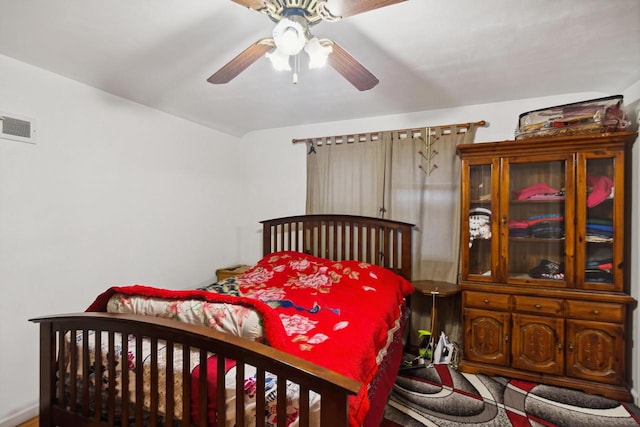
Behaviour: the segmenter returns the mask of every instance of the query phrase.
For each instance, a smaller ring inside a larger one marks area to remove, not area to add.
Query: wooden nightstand
[[[247,265],[236,265],[216,270],[216,275],[217,281],[219,281],[235,276],[248,270],[251,267]]]
[[[452,296],[459,294],[461,291],[460,287],[456,284],[442,281],[426,280],[414,280],[412,282],[417,292],[427,295],[431,295],[432,299],[431,320],[430,330],[433,338],[437,341],[439,337],[437,327],[437,306],[436,301],[438,297],[440,298]]]

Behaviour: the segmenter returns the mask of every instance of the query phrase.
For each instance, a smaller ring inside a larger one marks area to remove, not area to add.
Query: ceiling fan
[[[379,81],[376,77],[336,42],[326,39],[319,39],[311,34],[308,28],[322,21],[336,21],[346,17],[402,2],[407,0],[231,0],[236,3],[266,15],[276,23],[271,37],[261,39],[254,43],[213,74],[207,81],[214,84],[226,84],[264,55],[270,59],[274,68],[282,70],[291,70],[291,59],[294,58],[294,84],[297,80],[298,54],[304,49],[309,57],[309,68],[319,67],[327,63],[359,90],[364,91],[373,88]]]

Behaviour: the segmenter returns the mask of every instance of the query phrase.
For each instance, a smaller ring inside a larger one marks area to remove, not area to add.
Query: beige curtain
[[[385,173],[389,168],[390,139],[388,134],[374,133],[348,137],[316,138],[307,142],[307,214],[348,214],[378,217],[384,204]]]
[[[412,276],[414,280],[433,280],[457,283],[459,269],[460,219],[460,161],[456,153],[457,144],[472,143],[475,136],[475,126],[462,128],[452,127],[423,128],[417,133],[394,135],[392,149],[389,218],[417,224],[414,232],[413,265]],[[461,342],[460,297],[438,298],[438,330],[444,331],[451,341]],[[412,332],[430,325],[431,296],[416,294],[412,299]],[[417,337],[410,337],[414,342]]]
[[[341,213],[381,217],[415,224],[413,255],[413,280],[436,280],[456,283],[459,269],[460,213],[460,164],[455,145],[474,142],[476,125],[451,126],[373,133],[348,137],[313,139],[307,141],[307,214]],[[439,330],[443,330],[452,341],[460,341],[460,298],[440,298],[437,302],[439,306]],[[412,331],[430,328],[431,296],[415,295],[412,299]],[[417,337],[410,337],[414,343]]]
[[[453,283],[457,282],[459,262],[460,216],[460,161],[456,153],[456,145],[473,142],[475,127],[469,130],[452,126],[445,128],[424,128],[412,134],[394,135],[392,148],[391,177],[388,208],[389,218],[412,223],[417,225],[414,237],[413,270],[413,280],[425,279],[445,281]]]

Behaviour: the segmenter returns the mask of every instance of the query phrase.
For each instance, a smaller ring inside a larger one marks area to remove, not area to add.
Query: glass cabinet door
[[[538,284],[546,286],[565,287],[572,281],[572,271],[573,256],[569,249],[573,241],[573,209],[567,209],[568,204],[572,203],[573,179],[573,171],[571,156],[548,160],[543,160],[515,158],[506,160],[503,171],[505,175],[501,180],[501,247],[503,263],[502,267],[507,283],[520,284]]]
[[[463,181],[468,183],[468,191],[463,192],[463,211],[468,213],[468,216],[464,217],[462,233],[464,243],[462,249],[462,261],[464,266],[463,273],[464,278],[471,280],[488,281],[495,280],[496,260],[492,255],[497,253],[499,239],[494,221],[492,221],[494,210],[498,206],[497,199],[497,174],[497,163],[484,163],[480,164],[471,164],[463,168],[463,174],[469,174]]]
[[[618,161],[612,153],[609,157],[596,157],[590,156],[580,157],[580,163],[587,165],[580,170],[584,175],[579,176],[579,182],[585,184],[577,189],[578,231],[578,240],[579,244],[576,270],[577,282],[582,289],[622,291],[622,278],[623,226],[624,216],[622,199],[624,180],[622,160]],[[616,188],[620,188],[618,196],[616,192]]]

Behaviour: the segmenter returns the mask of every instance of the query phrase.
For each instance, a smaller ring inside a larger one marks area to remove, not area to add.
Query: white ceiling
[[[290,73],[273,71],[267,58],[260,59],[227,85],[210,85],[205,79],[257,39],[270,36],[274,22],[229,0],[0,0],[0,53],[131,100],[236,136],[262,129],[453,107],[568,93],[593,92],[615,95],[640,81],[640,0],[412,0],[349,17],[337,23],[322,22],[311,29],[315,36],[335,40],[379,78],[380,83],[370,91],[359,92],[330,67],[319,70],[301,70],[299,84],[293,85]]]

